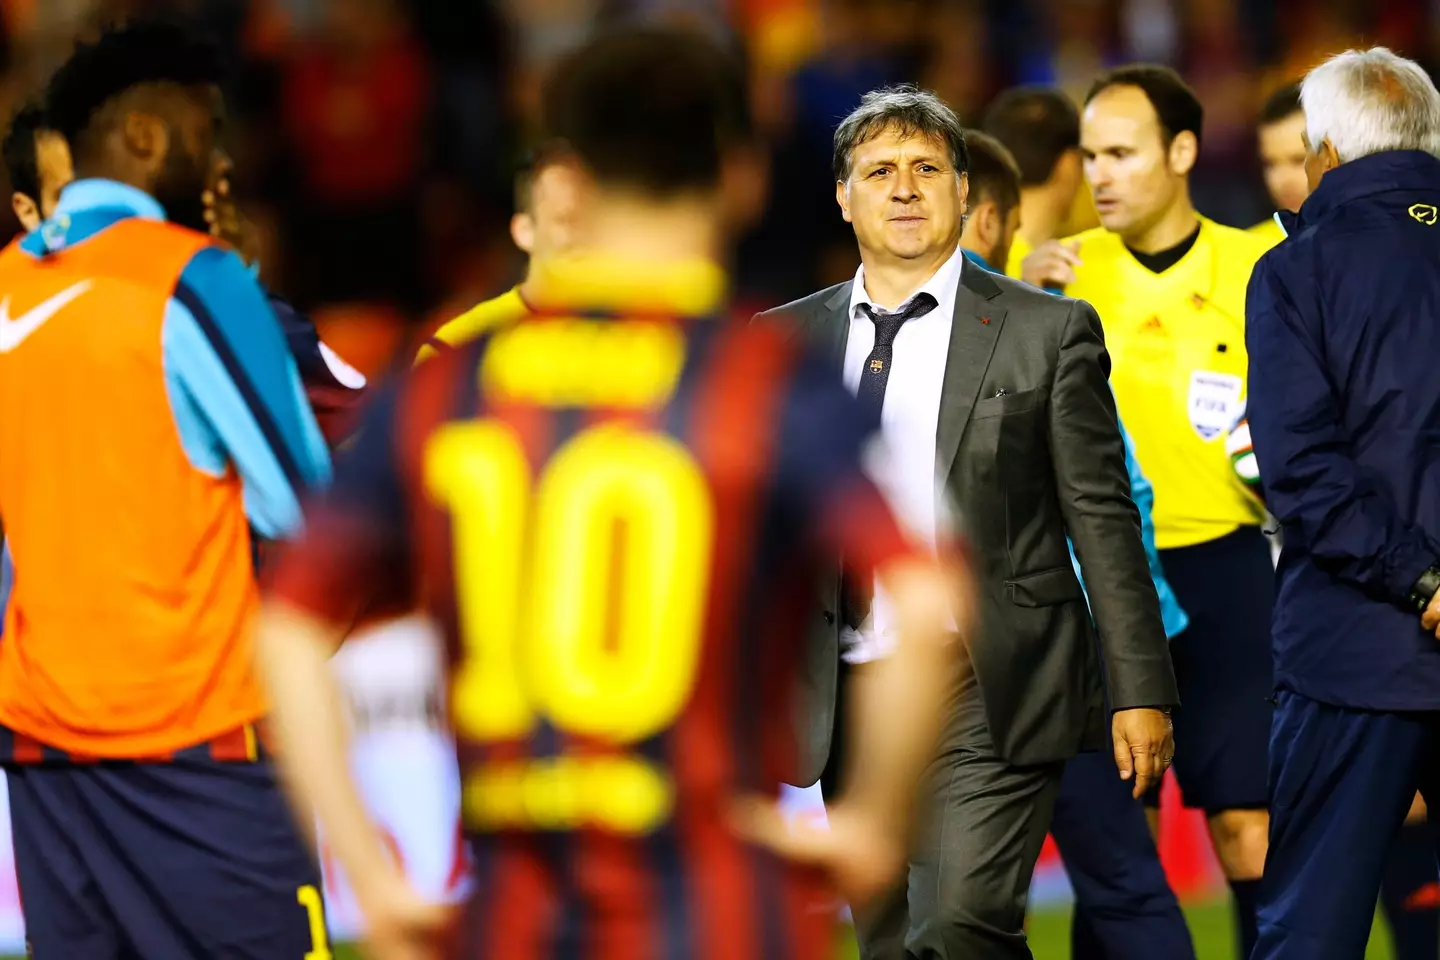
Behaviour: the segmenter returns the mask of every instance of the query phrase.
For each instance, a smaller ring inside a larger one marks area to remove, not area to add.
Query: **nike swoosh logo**
[[[10,298],[8,294],[0,303],[0,353],[7,353],[13,350],[40,327],[72,302],[92,288],[93,280],[83,280],[54,295],[25,313],[12,319],[10,312]]]

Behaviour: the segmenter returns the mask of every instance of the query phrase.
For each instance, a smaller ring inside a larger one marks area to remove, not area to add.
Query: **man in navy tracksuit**
[[[1297,216],[1285,221],[1288,237],[1257,264],[1247,295],[1247,343],[1250,360],[1249,424],[1269,507],[1284,527],[1272,637],[1277,691],[1270,752],[1271,837],[1261,892],[1259,941],[1250,960],[1347,960],[1363,956],[1386,857],[1418,787],[1432,810],[1440,809],[1440,407],[1440,158],[1440,94],[1419,66],[1379,49],[1342,54],[1312,71],[1301,89],[1307,129],[1307,167],[1314,189]]]

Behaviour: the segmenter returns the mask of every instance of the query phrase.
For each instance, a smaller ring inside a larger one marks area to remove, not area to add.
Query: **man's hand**
[[[748,797],[736,802],[732,812],[732,826],[742,838],[761,845],[794,862],[820,867],[828,872],[845,902],[853,907],[862,907],[891,888],[899,877],[907,861],[904,837],[894,827],[856,808],[855,804],[842,801],[827,809],[828,826],[789,822],[774,801]]]
[[[443,954],[447,929],[453,921],[453,908],[433,903],[421,897],[397,870],[378,882],[373,882],[363,894],[357,889],[357,899],[366,924],[365,955],[376,960],[438,960]]]
[[[1022,260],[1021,278],[1026,282],[1039,287],[1064,287],[1075,282],[1077,278],[1074,268],[1082,264],[1078,252],[1079,242],[1064,244],[1057,240],[1050,240],[1038,246]]]
[[[1164,711],[1153,708],[1135,708],[1115,712],[1112,724],[1112,731],[1114,755],[1122,780],[1134,780],[1133,796],[1138,799],[1162,778],[1174,755],[1173,726],[1170,718]]]
[[[227,176],[219,179],[213,188],[205,191],[202,197],[205,207],[205,217],[211,235],[231,245],[247,264],[253,264],[257,257],[257,252],[254,233],[249,224],[240,213],[232,194],[229,180]]]
[[[1428,605],[1422,614],[1421,623],[1425,630],[1432,632],[1440,639],[1440,592],[1437,592],[1431,599]]]

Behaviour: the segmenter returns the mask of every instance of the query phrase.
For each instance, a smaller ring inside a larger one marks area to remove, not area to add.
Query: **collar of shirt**
[[[156,199],[138,188],[109,179],[86,179],[73,182],[64,188],[54,214],[23,242],[32,253],[41,254],[55,251],[82,241],[121,220],[135,217],[158,221],[166,221],[164,209]]]
[[[947,316],[953,313],[957,287],[965,258],[963,250],[957,246],[955,253],[917,290],[898,307],[897,312],[921,293],[928,293],[936,299],[938,305],[932,315]],[[879,312],[889,312],[870,299],[864,283],[864,267],[863,262],[857,271],[852,285],[849,316],[853,319],[859,315],[859,308],[862,304],[871,306]]]
[[[560,258],[533,265],[530,289],[534,298],[533,310],[541,313],[568,312],[584,308],[635,313],[658,313],[679,316],[702,316],[716,311],[722,304],[726,291],[726,278],[721,266],[709,261],[696,260],[659,264],[602,256]]]
[[[129,216],[161,221],[166,219],[164,208],[154,197],[136,187],[113,180],[103,179],[86,179],[73,182],[63,189],[56,211],[56,218],[99,209],[112,209],[125,212]]]
[[[1344,163],[1326,173],[1318,185],[1301,206],[1292,234],[1322,221],[1337,207],[1381,193],[1393,191],[1411,191],[1429,195],[1440,175],[1440,158],[1420,150],[1392,150],[1368,155]]]

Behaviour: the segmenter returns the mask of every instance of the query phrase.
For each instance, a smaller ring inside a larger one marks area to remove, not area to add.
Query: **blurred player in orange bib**
[[[139,23],[79,48],[51,83],[49,121],[70,146],[78,180],[65,187],[52,219],[0,255],[0,508],[16,572],[0,648],[0,753],[8,778],[17,869],[31,949],[40,957],[297,958],[328,951],[317,869],[284,806],[256,730],[267,709],[253,666],[250,630],[260,602],[253,569],[253,535],[281,537],[299,525],[299,493],[329,477],[328,456],[273,313],[240,259],[205,235],[203,200],[222,116],[215,53],[176,28]]]
[[[950,617],[963,628],[961,579],[912,547],[860,463],[879,425],[846,390],[837,372],[776,330],[717,317],[724,288],[722,210],[729,158],[746,133],[740,71],[705,40],[663,31],[614,34],[586,45],[558,70],[545,94],[546,131],[569,145],[587,190],[582,258],[549,264],[534,277],[535,314],[421,364],[373,405],[298,549],[285,559],[259,641],[283,760],[302,809],[314,808],[366,914],[372,949],[381,957],[429,956],[443,915],[409,886],[369,820],[350,774],[328,657],[361,606],[418,584],[449,645],[451,712],[459,741],[465,825],[474,849],[476,891],[459,930],[463,957],[690,958],[829,960],[834,950],[826,867],[853,901],[865,902],[901,870],[913,788],[931,752],[956,655]],[[878,572],[896,616],[900,647],[865,688],[853,769],[864,772],[831,814],[831,832],[787,830],[773,802],[797,755],[793,706],[810,598],[825,558],[839,550],[853,569]]]

